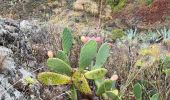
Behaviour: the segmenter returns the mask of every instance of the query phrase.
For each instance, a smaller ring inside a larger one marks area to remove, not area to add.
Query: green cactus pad
[[[67,28],[65,28],[62,35],[62,45],[63,51],[67,54],[68,54],[72,46],[72,35],[69,29]]]
[[[136,83],[133,88],[133,92],[135,96],[136,100],[142,100],[142,86],[138,83]]]
[[[107,91],[110,91],[114,85],[115,82],[111,80],[105,80],[104,82],[100,84],[99,88],[98,88],[96,93],[98,96],[101,95]]]
[[[95,82],[95,84],[97,87],[98,89],[101,84],[102,83],[105,81],[102,79],[97,79],[93,81]]]
[[[38,76],[38,80],[42,83],[46,85],[60,85],[67,84],[71,83],[71,78],[67,76],[59,74],[52,72],[41,72],[43,73],[39,73]]]
[[[72,71],[71,67],[62,60],[57,58],[49,58],[47,61],[48,68],[52,71],[55,72],[62,74],[65,74],[70,76]]]
[[[109,47],[108,43],[104,43],[104,45],[103,43],[101,47],[100,47],[96,57],[96,61],[95,66],[94,68],[98,68],[103,66],[109,56],[110,45]]]
[[[58,50],[57,54],[57,58],[58,58],[62,60],[66,63],[69,64],[69,61],[67,55],[63,52],[65,51]]]
[[[83,70],[91,64],[92,59],[96,56],[97,50],[97,43],[93,40],[91,40],[85,44],[82,48],[80,53],[79,68],[81,71]]]
[[[78,71],[74,72],[74,73],[72,77],[73,82],[76,88],[81,92],[87,95],[92,95],[92,92],[90,88],[86,79],[83,74]]]
[[[107,69],[103,68],[99,68],[99,69],[92,70],[87,72],[84,74],[87,79],[99,79],[104,77],[107,72]]]
[[[112,100],[120,100],[119,96],[118,95],[118,90],[114,89],[116,90],[108,91],[106,91],[107,96]]]

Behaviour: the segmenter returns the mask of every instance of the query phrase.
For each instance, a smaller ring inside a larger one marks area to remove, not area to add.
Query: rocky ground
[[[20,21],[8,19],[0,18],[0,70],[1,68],[0,75],[0,92],[1,92],[0,96],[1,100],[31,100],[29,99],[36,100],[48,100],[52,97],[56,96],[61,94],[60,88],[62,88],[62,91],[66,90],[62,87],[56,87],[51,90],[50,89],[52,88],[48,87],[43,87],[35,80],[36,84],[29,85],[32,84],[26,79],[30,79],[27,77],[31,77],[34,81],[35,78],[36,80],[36,73],[40,71],[46,70],[46,66],[43,64],[45,60],[47,57],[46,53],[48,49],[52,50],[56,49],[57,45],[56,44],[54,49],[53,45],[51,43],[49,33],[46,26],[43,26],[39,24],[35,20],[29,21],[31,20],[26,20]],[[58,98],[62,98],[62,95],[61,97],[59,96]],[[52,99],[56,99],[58,97],[54,98]]]

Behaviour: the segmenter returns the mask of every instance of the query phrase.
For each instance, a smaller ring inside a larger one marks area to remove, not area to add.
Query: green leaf
[[[46,85],[60,85],[67,84],[71,83],[71,78],[65,75],[58,74],[53,72],[41,72],[43,73],[39,73],[38,76],[38,80],[42,83]]]
[[[133,92],[135,96],[136,100],[142,100],[142,88],[140,84],[138,83],[136,83],[133,88]]]
[[[159,100],[159,94],[157,93],[158,94],[154,94],[151,98],[151,100]]]
[[[107,69],[103,68],[99,68],[99,69],[92,70],[87,72],[84,74],[87,79],[99,79],[104,77],[107,72]]]
[[[85,44],[82,48],[80,53],[79,68],[81,71],[83,70],[91,64],[91,62],[96,55],[97,51],[97,43],[93,40],[91,40]]]
[[[77,93],[76,89],[74,85],[73,84],[70,88],[70,91],[68,93],[70,99],[68,100],[78,100],[77,97]]]
[[[115,81],[109,80],[105,80],[104,82],[100,84],[99,88],[98,88],[96,93],[98,96],[101,95],[107,91],[110,91],[114,85],[115,83]]]
[[[116,90],[108,91],[106,91],[107,96],[112,100],[120,100],[119,96],[118,95],[118,90],[114,89]]]
[[[163,70],[164,73],[168,75],[170,75],[170,69],[167,69]]]
[[[102,79],[95,79],[97,80],[93,80],[95,81],[95,85],[96,85],[98,89],[101,84],[102,83],[105,81]]]
[[[49,58],[47,61],[48,68],[52,71],[62,74],[65,74],[70,76],[72,71],[71,67],[62,60],[57,58]]]
[[[88,95],[92,95],[92,92],[88,83],[86,79],[82,73],[78,71],[74,72],[74,73],[72,77],[73,82],[75,86],[80,92],[85,94]]]
[[[69,29],[67,28],[65,28],[62,35],[62,45],[63,51],[67,54],[68,54],[72,46],[72,40],[73,42],[72,37],[72,35]]]
[[[100,47],[98,52],[96,58],[95,68],[98,68],[103,66],[109,56],[110,45],[109,47],[108,43],[104,43],[104,45],[103,43],[101,47]]]
[[[62,60],[66,63],[69,64],[69,61],[67,55],[63,52],[65,51],[58,50],[57,54],[57,58],[58,58]]]

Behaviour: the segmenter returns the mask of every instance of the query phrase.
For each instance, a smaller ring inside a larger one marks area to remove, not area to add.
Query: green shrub
[[[125,32],[121,29],[116,29],[112,30],[112,36],[111,37],[114,42],[115,40],[123,37],[124,35],[125,37]]]
[[[107,0],[107,4],[110,5],[113,11],[116,12],[120,10],[125,6],[126,2],[126,0]]]

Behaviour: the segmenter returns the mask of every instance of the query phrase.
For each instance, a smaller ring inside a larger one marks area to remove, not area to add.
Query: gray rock
[[[23,31],[30,31],[33,27],[31,22],[27,20],[24,20],[20,22],[20,29]]]

